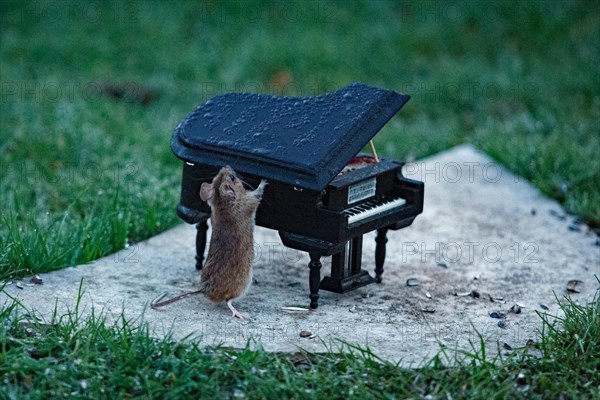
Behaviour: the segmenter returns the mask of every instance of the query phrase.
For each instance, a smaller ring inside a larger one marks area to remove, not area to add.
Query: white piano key
[[[364,207],[364,206],[359,208],[358,206],[345,210],[344,213],[349,216],[348,219],[348,226],[355,224],[367,218],[400,208],[400,207],[406,203],[405,199],[401,198],[396,198],[391,200],[383,202],[376,206],[363,210],[359,209]]]

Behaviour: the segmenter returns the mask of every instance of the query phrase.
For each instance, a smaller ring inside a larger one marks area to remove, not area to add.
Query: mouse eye
[[[235,176],[234,174],[230,174],[229,177],[229,178],[232,182],[235,181]]]

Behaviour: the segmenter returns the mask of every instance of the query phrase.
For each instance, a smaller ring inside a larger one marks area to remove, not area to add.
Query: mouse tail
[[[161,295],[150,304],[150,307],[154,309],[159,308],[186,298],[203,293],[204,289],[202,287],[202,289],[195,291],[185,293],[172,298],[167,300],[161,301],[166,295],[166,294]]]

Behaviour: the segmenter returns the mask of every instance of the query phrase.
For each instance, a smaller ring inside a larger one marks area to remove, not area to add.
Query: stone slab
[[[276,232],[260,228],[255,231],[255,283],[244,298],[234,304],[251,318],[244,321],[233,319],[225,304],[214,304],[202,297],[191,298],[158,310],[149,309],[148,304],[163,292],[172,295],[195,289],[199,276],[194,267],[195,228],[182,225],[124,250],[91,263],[43,274],[43,285],[34,285],[24,278],[19,289],[15,282],[4,289],[47,320],[56,306],[61,313],[74,308],[79,284],[83,278],[84,293],[80,308],[84,314],[102,311],[111,317],[118,317],[123,311],[128,318],[148,322],[157,337],[172,329],[175,339],[193,337],[205,345],[224,345],[238,347],[260,343],[267,351],[296,351],[300,348],[316,352],[338,348],[344,342],[367,346],[381,357],[413,366],[436,353],[442,344],[449,348],[470,349],[470,342],[478,342],[480,333],[492,354],[505,343],[516,348],[537,337],[541,322],[535,311],[559,314],[557,300],[568,294],[580,304],[591,303],[598,286],[595,276],[600,276],[600,247],[597,235],[565,213],[557,202],[546,197],[524,180],[512,174],[472,146],[462,145],[405,167],[405,175],[426,182],[424,211],[410,227],[390,233],[383,283],[370,285],[342,295],[321,291],[320,306],[315,312],[288,313],[281,308],[287,306],[308,307],[308,256],[283,247]],[[363,250],[363,269],[374,270],[374,234],[365,235]],[[507,312],[515,302],[524,306],[521,314],[507,313],[504,329],[489,314],[494,311]],[[584,281],[579,293],[567,293],[566,284],[573,279]],[[314,338],[300,338],[299,332],[310,331]],[[5,293],[0,293],[0,305],[10,301]],[[417,279],[418,286],[406,286],[409,278]],[[323,274],[328,272],[328,259],[324,259]],[[480,296],[456,296],[474,291]],[[503,298],[502,302],[491,302],[490,297]]]

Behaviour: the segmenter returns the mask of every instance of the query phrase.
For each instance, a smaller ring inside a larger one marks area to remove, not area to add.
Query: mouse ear
[[[204,201],[206,202],[213,197],[214,192],[212,184],[204,182],[201,186],[200,193],[200,198]]]

